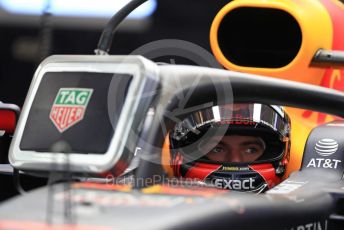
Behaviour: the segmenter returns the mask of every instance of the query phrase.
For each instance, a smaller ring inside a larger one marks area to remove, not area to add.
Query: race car
[[[229,105],[237,105],[241,108],[250,105],[263,111],[275,114],[270,121],[261,119],[262,124],[272,127],[279,122],[278,117],[288,117],[276,104],[326,113],[342,117],[343,93],[330,89],[284,80],[273,79],[256,75],[203,67],[168,65],[159,65],[139,56],[52,56],[41,63],[32,82],[11,146],[9,157],[18,177],[26,174],[49,178],[49,185],[3,203],[0,208],[0,229],[67,229],[71,228],[90,229],[201,229],[218,228],[241,229],[343,229],[343,160],[342,121],[331,122],[314,128],[308,137],[302,157],[301,169],[295,172],[277,186],[273,183],[270,190],[261,195],[218,189],[218,184],[208,184],[201,180],[182,180],[168,176],[162,154],[167,138],[176,129],[176,139],[185,134],[183,127],[178,126],[181,121],[188,121],[189,115],[197,112]],[[233,190],[244,190],[253,186],[253,180],[233,179],[225,180],[221,186]],[[264,170],[255,168],[251,167],[221,168],[228,174],[240,170],[254,171],[265,179]],[[254,115],[251,120],[235,120],[235,122],[243,121],[254,127],[259,125]],[[272,170],[283,174],[284,169],[278,165]],[[106,46],[99,46],[98,54],[106,53]],[[131,170],[129,164],[138,158],[138,164]],[[286,134],[288,130],[286,126],[280,130]],[[231,120],[223,125],[234,125]],[[110,37],[103,36],[107,42]]]
[[[179,105],[185,105],[184,111],[190,111],[198,105],[217,105],[232,103],[228,96],[228,86],[232,89],[234,103],[280,104],[319,111],[341,116],[344,96],[341,92],[310,85],[211,68],[170,65],[159,66],[141,57],[134,56],[54,56],[42,63],[34,79],[11,146],[10,161],[15,168],[27,173],[39,175],[50,175],[51,185],[28,193],[3,203],[0,208],[1,218],[0,225],[2,229],[53,228],[136,229],[219,228],[224,226],[236,229],[290,229],[339,229],[343,226],[342,217],[343,172],[342,135],[343,123],[339,121],[320,126],[313,130],[307,141],[301,170],[264,194],[258,195],[234,192],[198,184],[161,179],[165,177],[162,166],[153,161],[160,158],[165,135],[160,125],[162,120],[167,129],[172,129],[174,123],[169,114],[178,110]],[[55,100],[78,90],[93,88],[92,97],[87,106],[83,106],[88,100],[91,91],[83,91],[85,100],[70,96],[80,103],[71,108],[86,110],[82,120],[71,119],[69,123],[57,122],[55,110],[63,105]],[[113,183],[109,175],[119,175],[135,153],[138,140],[144,141],[140,153],[140,163],[132,177],[133,183]],[[324,156],[313,149],[323,139],[333,139],[338,144],[336,152]],[[110,112],[120,117],[109,116],[108,111],[102,108],[112,97],[116,106]],[[95,144],[88,144],[94,133],[109,141]],[[188,100],[177,98],[188,91],[190,95]],[[142,113],[152,112],[151,119],[143,119]],[[127,86],[118,88],[118,81],[126,82]],[[141,131],[144,126],[150,127],[143,136]],[[107,177],[102,179],[98,176],[107,172]],[[115,83],[109,84],[109,75]],[[115,118],[111,123],[106,117]],[[187,114],[176,113],[183,117]],[[127,81],[128,75],[133,80]]]

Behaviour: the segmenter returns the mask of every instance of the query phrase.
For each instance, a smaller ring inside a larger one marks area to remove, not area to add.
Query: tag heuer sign
[[[93,93],[93,89],[81,88],[61,88],[58,93],[56,97],[50,113],[50,118],[56,127],[61,133],[65,131],[83,119],[89,101]]]

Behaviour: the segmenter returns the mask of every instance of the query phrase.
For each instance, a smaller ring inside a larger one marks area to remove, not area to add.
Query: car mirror
[[[11,136],[14,132],[17,122],[20,110],[18,106],[11,104],[7,104],[0,102],[0,137],[1,137],[7,134]]]
[[[9,153],[9,160],[13,167],[26,172],[39,171],[51,172],[53,164],[54,171],[63,172],[70,172],[75,174],[90,175],[108,173],[115,176],[120,175],[127,167],[134,155],[141,128],[142,119],[146,114],[155,96],[155,92],[159,84],[158,71],[158,66],[150,61],[138,56],[102,56],[56,55],[48,58],[43,61],[37,71],[25,102],[11,146]]]
[[[12,139],[12,136],[16,127],[17,122],[20,110],[18,106],[12,104],[8,104],[2,103],[0,100],[0,164],[7,163],[8,163],[8,152],[10,143]]]

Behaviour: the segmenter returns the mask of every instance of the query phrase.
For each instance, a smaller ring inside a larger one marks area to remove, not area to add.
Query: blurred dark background
[[[102,23],[93,23],[91,18],[80,19],[75,18],[59,19],[55,16],[38,16],[34,19],[30,17],[22,17],[14,15],[10,17],[2,10],[5,2],[13,4],[12,0],[2,0],[0,6],[0,101],[7,103],[13,103],[22,107],[33,76],[42,58],[54,54],[93,54],[105,24],[108,19],[104,18]],[[213,19],[219,10],[231,0],[157,0],[157,7],[153,15],[146,20],[129,23],[125,22],[116,33],[110,54],[119,54],[126,55],[143,45],[160,39],[179,39],[189,41],[210,51],[209,40],[209,30]],[[0,201],[4,200],[17,194],[11,173],[1,173],[0,178]],[[25,190],[37,187],[45,183],[42,179],[22,175],[20,183]],[[175,63],[180,64],[189,64],[187,59],[175,56]],[[42,38],[49,43],[48,49],[43,45]],[[78,0],[69,0],[70,4]],[[7,163],[2,158],[1,163]]]
[[[127,54],[139,47],[150,42],[161,39],[180,39],[189,41],[198,45],[210,51],[209,42],[209,30],[213,19],[218,11],[231,0],[158,0],[157,8],[153,15],[149,18],[150,24],[147,28],[132,29],[127,29],[124,27],[118,31],[113,42],[110,54]],[[6,23],[2,22],[0,25],[0,48],[1,52],[0,71],[0,101],[8,103],[14,103],[22,106],[30,83],[32,79],[34,72],[40,61],[38,53],[41,52],[39,45],[42,31],[42,26],[23,23]],[[84,26],[80,27],[68,25],[68,20],[65,25],[52,26],[51,40],[52,42],[49,54],[92,54],[97,44],[103,26],[95,27],[91,27]],[[175,61],[179,64],[183,64],[183,59]]]

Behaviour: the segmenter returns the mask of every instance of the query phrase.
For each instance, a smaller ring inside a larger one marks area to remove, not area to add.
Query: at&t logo
[[[325,138],[318,141],[315,146],[314,149],[317,154],[322,157],[328,157],[337,152],[339,146],[336,140]],[[312,168],[319,168],[336,169],[341,162],[341,160],[334,159],[318,158],[312,158],[307,165],[307,168],[311,167]]]
[[[316,143],[315,150],[320,156],[329,156],[335,153],[338,149],[338,144],[335,140],[331,139],[323,139],[321,140],[320,140]]]

